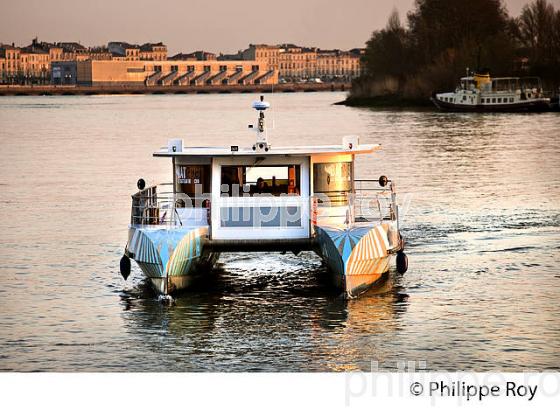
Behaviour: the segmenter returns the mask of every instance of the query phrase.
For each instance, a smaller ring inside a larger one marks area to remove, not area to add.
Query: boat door
[[[309,157],[270,156],[266,157],[251,156],[237,157],[214,158],[212,166],[211,239],[228,240],[267,240],[297,238],[309,238],[310,232]]]

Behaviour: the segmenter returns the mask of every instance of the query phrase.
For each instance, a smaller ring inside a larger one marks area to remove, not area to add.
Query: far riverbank
[[[336,105],[342,105],[354,107],[390,108],[429,108],[434,106],[429,99],[430,98],[422,99],[404,98],[396,95],[384,95],[386,96],[363,97],[355,97],[349,96],[344,100],[336,103]]]
[[[43,95],[47,96],[58,95],[99,95],[122,94],[201,94],[220,93],[224,94],[231,93],[247,93],[292,92],[305,92],[346,91],[350,89],[350,83],[286,83],[288,84],[264,85],[209,85],[187,86],[155,86],[133,85],[90,86],[42,85],[24,86],[16,85],[4,86],[0,85],[0,96],[27,96],[34,95],[39,96]]]

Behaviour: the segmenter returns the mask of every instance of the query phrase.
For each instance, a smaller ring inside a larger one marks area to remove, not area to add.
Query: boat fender
[[[137,186],[139,190],[143,190],[145,187],[145,183],[144,179],[140,178],[137,182]]]
[[[120,261],[120,272],[125,281],[127,280],[127,279],[130,274],[131,269],[131,265],[130,258],[125,255],[124,254]]]
[[[386,176],[382,175],[383,176],[380,176],[378,181],[380,186],[383,187],[385,187],[386,186],[388,182],[388,178]]]
[[[403,274],[408,270],[408,258],[407,256],[404,252],[400,251],[397,253],[396,264],[396,265],[398,273]]]

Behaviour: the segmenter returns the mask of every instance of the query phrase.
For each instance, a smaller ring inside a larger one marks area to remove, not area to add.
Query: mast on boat
[[[265,124],[265,116],[264,111],[270,107],[269,103],[264,101],[264,96],[261,95],[259,101],[253,102],[252,107],[259,113],[257,122],[256,133],[257,133],[256,142],[252,147],[253,151],[260,152],[268,152],[271,147],[268,143],[267,132]],[[255,128],[252,124],[248,128]]]

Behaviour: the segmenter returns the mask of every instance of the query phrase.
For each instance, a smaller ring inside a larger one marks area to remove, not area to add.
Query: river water
[[[404,277],[394,273],[384,287],[354,300],[342,300],[322,281],[325,271],[315,255],[223,254],[211,280],[177,298],[174,306],[160,305],[135,265],[127,283],[120,277],[118,265],[127,237],[131,195],[140,176],[150,183],[171,180],[170,161],[150,156],[170,138],[184,138],[186,145],[250,145],[255,135],[246,128],[256,117],[250,106],[255,94],[212,95],[8,97],[0,98],[0,212],[3,226],[0,243],[0,370],[29,371],[327,371],[370,370],[372,365],[397,372],[399,362],[410,361],[427,370],[514,371],[560,369],[560,116],[556,113],[534,115],[486,114],[457,114],[422,111],[371,110],[332,105],[345,97],[343,93],[302,93],[267,95],[274,108],[267,117],[275,123],[270,135],[273,146],[339,143],[343,135],[360,135],[362,142],[383,144],[383,152],[357,160],[357,176],[375,178],[384,173],[396,182],[406,213],[402,225],[410,267]]]

